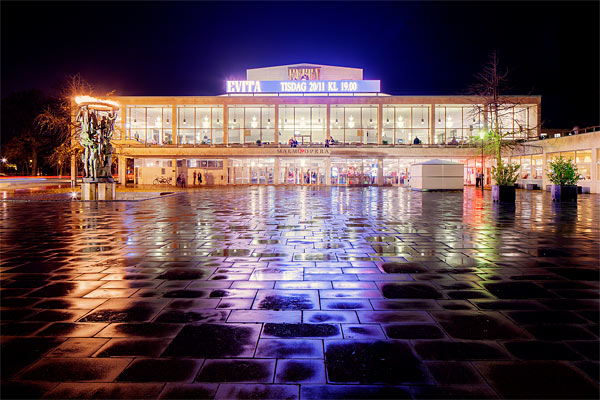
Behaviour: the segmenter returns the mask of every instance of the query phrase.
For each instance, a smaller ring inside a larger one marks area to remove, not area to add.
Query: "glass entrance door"
[[[280,158],[280,182],[289,185],[325,185],[325,160],[318,158],[311,158],[301,159],[289,158],[291,159]]]

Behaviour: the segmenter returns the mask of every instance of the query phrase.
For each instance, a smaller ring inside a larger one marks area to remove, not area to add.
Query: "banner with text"
[[[380,92],[380,80],[327,80],[315,81],[301,80],[299,81],[226,81],[226,92],[229,93],[376,93]]]

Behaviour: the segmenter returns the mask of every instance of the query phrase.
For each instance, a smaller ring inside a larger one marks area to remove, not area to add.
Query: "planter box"
[[[565,186],[559,185],[551,185],[551,195],[553,201],[562,202],[577,202],[577,195],[578,189],[576,185],[569,185]]]
[[[492,195],[493,201],[498,202],[511,203],[515,203],[516,195],[516,190],[515,186],[508,186],[492,185]]]

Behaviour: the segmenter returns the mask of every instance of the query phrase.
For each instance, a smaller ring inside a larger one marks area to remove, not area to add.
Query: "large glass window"
[[[591,157],[592,155],[591,150],[579,150],[575,152],[575,161],[581,178],[585,180],[591,180],[591,171],[592,163]]]
[[[542,179],[543,177],[543,156],[544,155],[541,154],[537,155],[533,155],[532,158],[532,169],[533,179]]]
[[[387,105],[383,107],[382,143],[387,144],[395,144],[399,145],[406,144],[412,144],[417,137],[421,143],[429,143],[430,106],[418,105],[414,106],[408,105]]]
[[[526,139],[531,136],[535,136],[537,125],[537,105],[531,105],[505,104],[498,107],[498,124],[502,133],[506,134],[505,139],[511,140],[522,139]],[[489,127],[494,128],[496,124],[495,112],[489,109],[488,114]]]
[[[274,106],[262,105],[236,105],[234,106],[228,106],[228,143],[233,144],[246,144],[251,143],[258,144],[259,140],[262,143],[272,143],[274,140]]]
[[[198,145],[223,144],[223,111],[222,106],[215,105],[199,106],[184,105],[177,108],[178,128],[178,144],[183,145]]]
[[[326,105],[303,105],[301,106],[280,106],[279,111],[279,125],[278,142],[281,144],[288,144],[291,138],[295,138],[299,144],[311,144],[309,143],[322,144],[325,142],[326,134]]]
[[[135,140],[141,143],[157,145],[172,144],[172,108],[167,106],[128,106],[126,110],[126,133],[125,138]]]
[[[520,157],[520,165],[521,163],[520,172],[520,178],[523,179],[532,179],[531,174],[531,156],[524,156]]]
[[[370,143],[377,144],[378,118],[378,107],[375,105],[332,105],[330,112],[330,127],[331,137],[336,141],[349,144],[366,144]]]

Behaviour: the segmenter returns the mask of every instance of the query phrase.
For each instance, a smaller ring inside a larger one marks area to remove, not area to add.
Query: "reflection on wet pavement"
[[[554,205],[546,192],[519,191],[516,207],[493,204],[489,195],[467,187],[463,193],[417,193],[400,188],[216,187],[145,202],[104,204],[59,202],[1,203],[1,270],[2,393],[4,398],[126,398],[482,398],[509,397],[598,398],[600,196],[583,194],[576,205]]]

